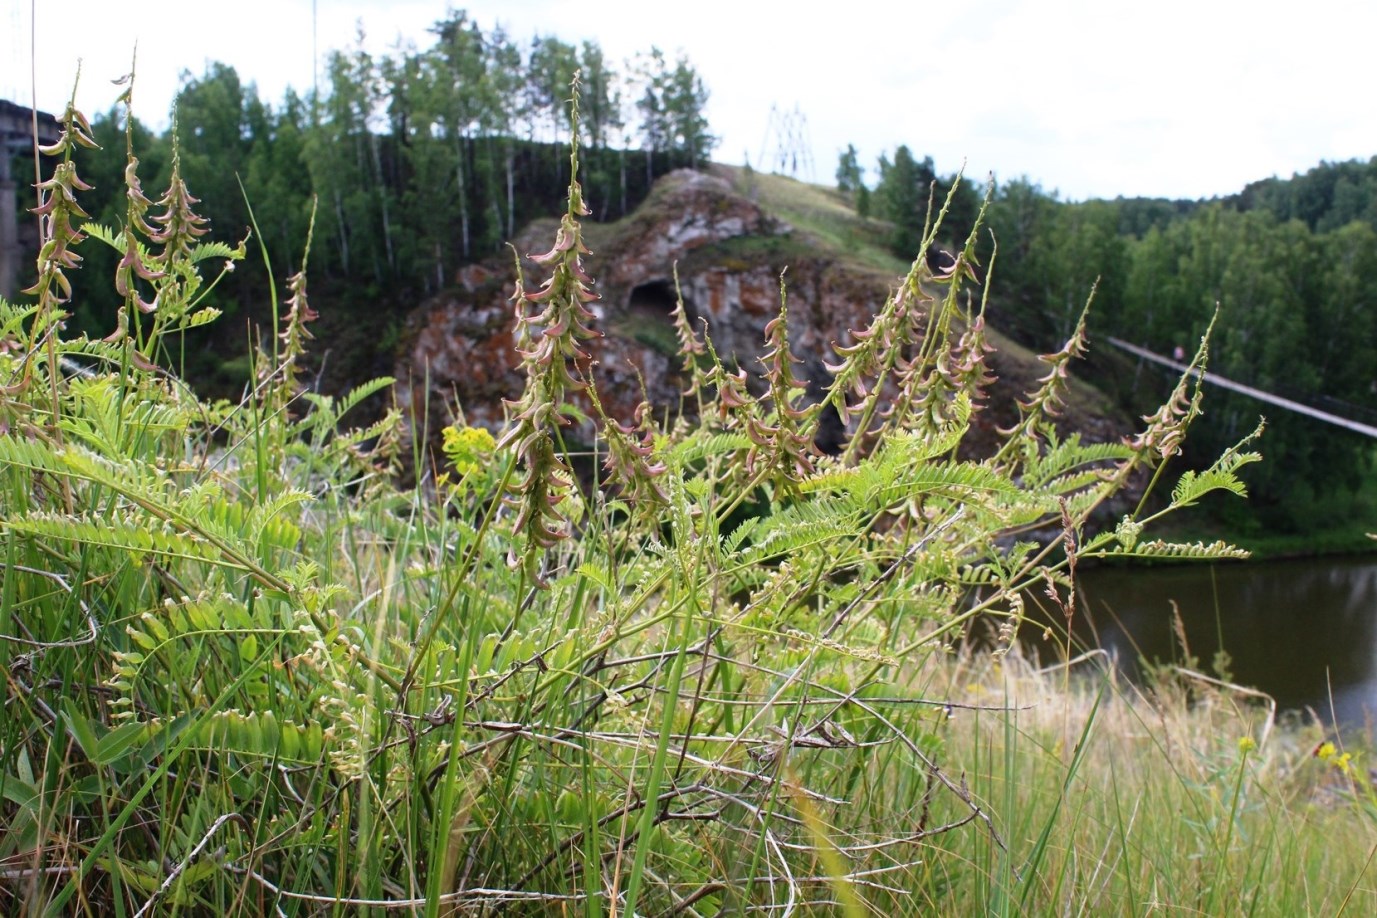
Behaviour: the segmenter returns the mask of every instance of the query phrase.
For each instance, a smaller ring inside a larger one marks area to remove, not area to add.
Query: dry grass
[[[1025,656],[963,655],[947,661],[940,678],[956,701],[1007,710],[955,709],[945,732],[946,755],[969,766],[965,776],[975,796],[990,806],[1009,851],[969,845],[970,835],[944,838],[973,869],[942,878],[995,913],[1255,915],[1371,914],[1377,906],[1377,872],[1370,863],[1377,846],[1377,805],[1366,767],[1322,760],[1313,753],[1324,737],[1317,726],[1275,721],[1273,708],[1258,693],[1180,670],[1164,671],[1147,687],[1127,683],[1094,654],[1072,666],[1039,669]],[[1350,748],[1355,763],[1365,761],[1365,751]]]

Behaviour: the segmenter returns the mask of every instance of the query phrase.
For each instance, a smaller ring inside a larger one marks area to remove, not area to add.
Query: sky
[[[947,174],[963,167],[973,179],[1026,177],[1067,199],[1126,196],[1197,198],[1229,194],[1258,179],[1306,171],[1321,162],[1377,156],[1377,124],[1371,95],[1377,83],[1377,4],[1366,0],[1319,0],[1285,4],[1268,0],[1156,0],[1128,3],[1111,0],[850,0],[844,3],[707,0],[682,5],[636,0],[487,0],[460,4],[485,32],[500,23],[518,41],[539,33],[574,42],[594,38],[613,62],[656,47],[686,54],[711,93],[706,113],[720,140],[714,159],[771,170],[783,150],[795,154],[799,177],[831,185],[841,150],[854,143],[873,186],[877,158],[903,144]],[[125,73],[138,42],[137,116],[161,127],[183,71],[199,76],[211,60],[230,64],[272,104],[291,86],[302,92],[312,87],[315,53],[352,49],[362,28],[366,48],[377,54],[432,43],[427,28],[446,13],[444,0],[247,0],[189,5],[157,0],[0,0],[0,97],[27,104],[36,92],[39,109],[60,113],[82,59],[78,106],[90,116],[108,109],[120,91],[108,81]]]

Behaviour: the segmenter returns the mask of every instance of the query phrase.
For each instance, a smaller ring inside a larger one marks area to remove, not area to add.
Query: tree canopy
[[[1090,332],[1121,337],[1161,353],[1192,352],[1218,309],[1209,362],[1211,372],[1343,416],[1377,424],[1372,401],[1377,382],[1377,298],[1371,291],[1377,272],[1377,159],[1323,164],[1302,174],[1253,182],[1238,194],[1212,201],[1127,198],[1069,203],[1024,176],[996,184],[986,220],[999,246],[989,310],[992,322],[1027,345],[1048,350],[1071,334],[1093,289]],[[1200,430],[1192,432],[1187,467],[1239,440],[1267,413],[1266,462],[1247,472],[1257,518],[1283,530],[1305,530],[1364,511],[1352,498],[1371,478],[1374,452],[1368,440],[1221,390],[1212,390]],[[917,251],[929,206],[940,210],[959,176],[939,176],[932,160],[903,145],[879,158],[874,215],[891,223],[891,249],[905,258]],[[1100,348],[1101,384],[1137,412],[1162,395],[1161,382],[1106,359]],[[964,179],[950,201],[948,244],[974,222],[980,199]],[[838,156],[837,189],[860,204],[867,191],[854,145]]]
[[[1292,180],[1272,179],[1248,186],[1242,194],[1212,203],[1132,199],[1065,203],[1023,179],[1001,184],[990,207],[990,222],[1000,246],[995,276],[994,320],[1038,348],[1048,346],[1075,316],[1098,281],[1090,328],[1171,355],[1178,347],[1190,354],[1218,310],[1210,348],[1210,372],[1335,413],[1371,423],[1370,407],[1377,376],[1377,298],[1371,283],[1377,275],[1377,212],[1358,205],[1366,175],[1377,179],[1373,164],[1324,165]],[[1191,434],[1189,457],[1211,455],[1249,431],[1265,413],[1269,426],[1261,445],[1268,459],[1247,474],[1259,518],[1284,529],[1306,529],[1356,512],[1352,497],[1370,476],[1373,451],[1369,439],[1220,390],[1211,390],[1204,421]],[[1138,408],[1161,393],[1141,369],[1101,380]]]
[[[256,224],[258,238],[275,267],[297,262],[315,213],[312,271],[318,302],[350,317],[342,326],[364,352],[384,350],[417,300],[450,284],[460,266],[499,252],[527,221],[557,209],[559,190],[568,185],[569,84],[579,72],[584,193],[596,219],[613,219],[634,210],[654,179],[673,168],[705,166],[715,142],[704,113],[709,91],[685,54],[669,57],[655,47],[619,67],[592,40],[576,45],[546,34],[520,42],[500,28],[484,29],[463,11],[452,11],[431,27],[432,43],[375,57],[358,45],[328,54],[319,89],[268,103],[228,65],[212,62],[201,75],[184,73],[171,128],[158,138],[135,121],[142,158],[139,172],[147,188],[165,187],[171,169],[172,134],[178,138],[183,176],[205,205],[214,238],[235,244]],[[125,115],[114,108],[92,124],[101,149],[80,152],[82,170],[96,179],[87,206],[96,222],[119,228],[126,209],[122,193]],[[268,317],[262,261],[250,259],[212,295],[226,312],[245,311],[261,325]],[[92,283],[74,319],[76,328],[104,336],[117,307],[105,285]],[[190,359],[210,358],[201,370],[228,369],[227,382],[242,382],[242,370],[220,364],[242,350],[243,340],[191,341]],[[115,265],[101,252],[93,276]],[[336,361],[349,344],[337,340]]]

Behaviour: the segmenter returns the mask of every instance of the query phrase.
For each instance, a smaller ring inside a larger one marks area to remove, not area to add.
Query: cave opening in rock
[[[638,285],[631,290],[628,300],[628,311],[661,317],[667,317],[675,307],[677,298],[673,281],[660,279]],[[685,296],[685,311],[691,322],[695,320],[696,314],[690,301]]]
[[[620,324],[623,334],[640,342],[669,357],[678,355],[679,344],[671,315],[677,301],[673,280],[658,279],[635,286],[629,294],[625,316]],[[691,327],[698,320],[691,301],[685,297],[685,312]]]

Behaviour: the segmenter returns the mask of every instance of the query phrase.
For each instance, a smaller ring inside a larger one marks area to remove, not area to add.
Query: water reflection
[[[1361,558],[1142,568],[1104,568],[1081,571],[1076,639],[1114,651],[1123,665],[1131,669],[1138,660],[1177,661],[1182,654],[1172,629],[1172,600],[1179,607],[1191,653],[1207,668],[1221,642],[1231,656],[1234,680],[1270,693],[1283,709],[1312,709],[1323,718],[1356,728],[1377,717],[1377,559]]]

